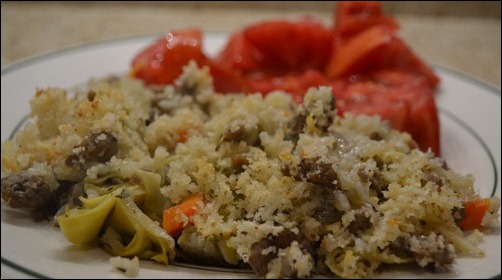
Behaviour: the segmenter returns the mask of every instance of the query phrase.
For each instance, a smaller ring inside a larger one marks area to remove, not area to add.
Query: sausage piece
[[[444,272],[449,270],[453,262],[455,255],[455,251],[453,245],[446,243],[443,236],[432,233],[428,235],[412,235],[405,233],[400,236],[395,242],[390,245],[390,248],[392,252],[399,256],[410,256],[414,258],[417,264],[434,272]]]
[[[87,168],[94,163],[102,163],[106,162],[111,159],[111,157],[117,154],[118,150],[118,142],[116,137],[111,134],[107,132],[98,133],[92,134],[87,138],[82,141],[82,143],[75,147],[72,154],[68,156],[65,162],[67,166],[75,168]]]
[[[3,199],[13,208],[31,208],[33,209],[45,207],[48,202],[54,201],[54,192],[50,185],[44,177],[40,175],[32,175],[27,171],[24,171],[5,177],[1,179],[1,194]]]
[[[340,188],[338,180],[338,176],[331,163],[321,161],[319,157],[312,158],[302,158],[297,166],[291,166],[286,164],[281,167],[282,174],[285,176],[290,176],[299,181],[304,180],[311,183],[332,189],[338,189]]]
[[[312,246],[308,240],[300,233],[296,234],[287,228],[276,236],[270,236],[255,243],[251,246],[251,254],[248,261],[249,264],[257,275],[261,277],[265,276],[269,271],[269,263],[273,260],[279,257],[279,250],[289,248],[295,240],[301,249],[302,254],[310,256],[313,263],[313,257],[314,251]],[[281,269],[281,273],[280,278],[298,278],[298,272],[293,267],[288,269]]]
[[[76,183],[69,181],[63,181],[53,182],[47,177],[42,175],[34,174],[27,169],[18,173],[7,176],[1,179],[1,195],[7,204],[13,208],[17,208],[31,210],[31,215],[34,221],[40,221],[49,219],[57,213],[58,209],[70,202],[72,207],[80,204],[79,196],[83,195],[83,182]]]

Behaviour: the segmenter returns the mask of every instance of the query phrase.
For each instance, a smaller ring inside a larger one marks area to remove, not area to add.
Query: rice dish
[[[151,260],[165,264],[178,260],[204,265],[251,268],[258,277],[269,278],[309,277],[316,274],[346,278],[373,277],[383,270],[387,264],[413,263],[425,269],[440,272],[451,270],[457,256],[484,256],[478,247],[483,233],[477,229],[466,233],[458,227],[464,202],[479,199],[472,176],[459,174],[448,168],[447,163],[430,152],[421,152],[409,134],[393,130],[390,125],[377,117],[333,114],[335,99],[327,87],[309,88],[301,105],[296,105],[287,94],[279,91],[263,96],[259,94],[215,94],[209,70],[190,63],[175,84],[160,88],[145,87],[141,82],[126,76],[91,80],[86,89],[76,89],[74,93],[58,88],[39,89],[31,102],[30,118],[13,137],[2,144],[2,198],[11,206],[31,210],[34,219],[41,220],[50,217],[70,242],[79,245],[96,242],[113,256]],[[163,211],[181,203],[195,193],[202,197],[193,215],[179,215],[175,222],[182,224],[180,235],[170,235],[163,228]],[[498,224],[500,200],[494,197],[489,199],[489,208],[482,222],[483,228],[487,230]],[[114,266],[123,265],[122,259],[113,259]]]

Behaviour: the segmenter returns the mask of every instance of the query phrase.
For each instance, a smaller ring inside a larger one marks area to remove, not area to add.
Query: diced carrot
[[[188,139],[190,137],[193,135],[198,134],[202,132],[202,127],[199,125],[190,125],[178,129],[177,132],[177,136],[176,143],[185,143]]]
[[[179,128],[177,132],[178,138],[176,142],[179,143],[185,143],[189,136],[188,135],[188,128]]]
[[[163,227],[166,232],[170,235],[174,237],[178,236],[183,231],[184,227],[192,222],[191,217],[199,211],[202,202],[203,203],[204,199],[202,194],[194,194],[189,196],[179,204],[163,210]]]
[[[477,229],[481,227],[481,223],[489,207],[490,200],[487,198],[481,199],[469,201],[464,204],[465,213],[465,217],[460,221],[459,225],[461,229],[466,230],[470,230]]]

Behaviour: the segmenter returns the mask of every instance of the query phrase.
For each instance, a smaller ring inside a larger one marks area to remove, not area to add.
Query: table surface
[[[1,1],[1,64],[3,68],[29,58],[51,52],[87,43],[146,34],[162,34],[170,30],[188,27],[200,27],[205,31],[231,32],[262,20],[281,18],[295,20],[307,15],[315,17],[331,25],[333,3],[329,2],[321,2],[308,5],[304,2],[300,2],[295,6],[287,6],[259,1],[254,4],[229,5],[200,2],[192,2],[187,4],[173,3],[153,3],[149,1],[145,3],[77,2],[7,2]],[[429,63],[443,66],[466,74],[500,89],[501,81],[501,29],[500,12],[496,15],[487,13],[487,6],[478,12],[470,2],[458,2],[455,14],[442,13],[441,5],[428,6],[431,10],[413,14],[409,10],[401,13],[398,8],[392,10],[392,16],[396,18],[400,24],[399,36],[421,57]],[[472,16],[461,14],[469,9],[474,11]],[[497,7],[500,11],[500,1]],[[489,16],[479,16],[484,13]]]

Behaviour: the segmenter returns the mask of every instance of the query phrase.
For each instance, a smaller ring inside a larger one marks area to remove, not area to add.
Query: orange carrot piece
[[[174,237],[178,236],[183,231],[184,227],[188,224],[192,222],[191,217],[198,212],[200,206],[200,202],[203,202],[203,194],[194,194],[189,196],[179,204],[163,210],[163,227],[166,232],[170,235]],[[186,219],[188,219],[188,223],[187,223]]]
[[[459,225],[461,229],[466,230],[470,230],[477,229],[481,227],[481,223],[484,217],[488,210],[490,200],[487,198],[481,199],[469,201],[464,204],[465,214],[466,216],[461,220]]]
[[[177,130],[178,139],[175,141],[178,143],[185,143],[189,136],[188,133],[188,129],[186,128],[181,128]]]

